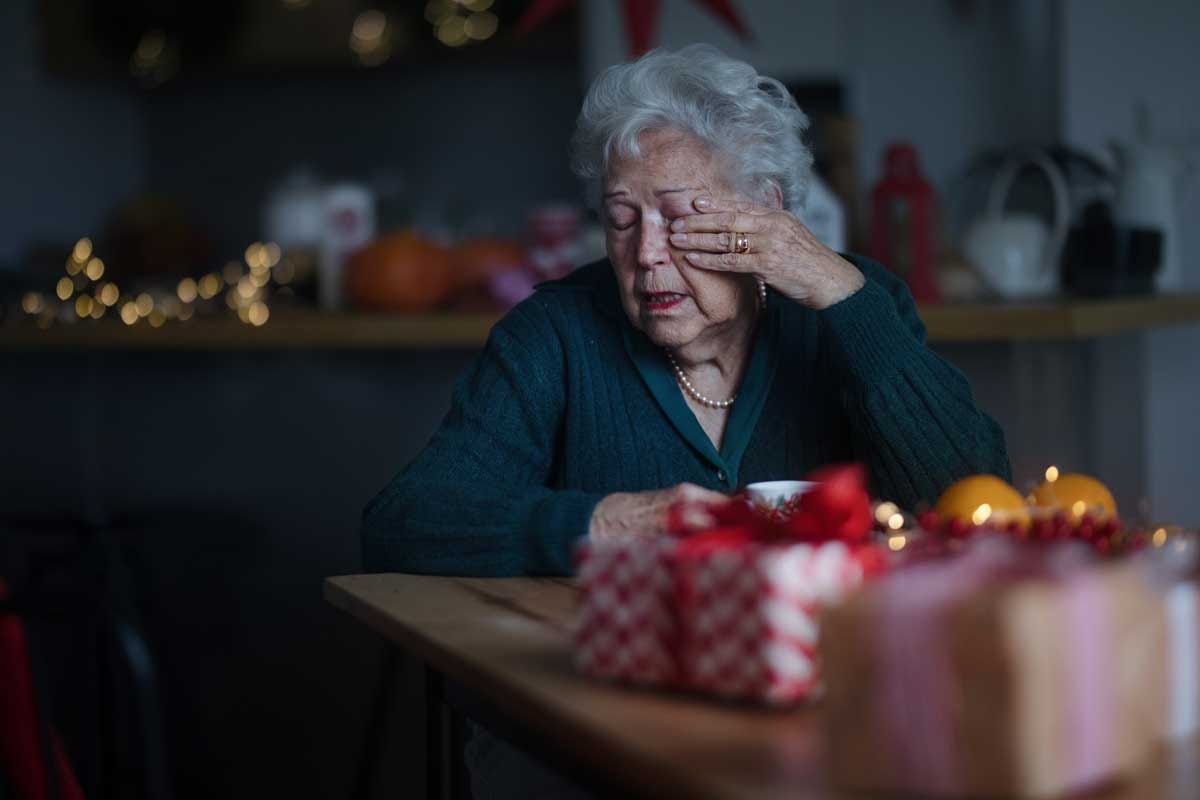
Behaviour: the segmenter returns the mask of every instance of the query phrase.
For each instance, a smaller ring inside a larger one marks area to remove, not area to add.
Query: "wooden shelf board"
[[[310,311],[278,312],[259,329],[228,318],[171,323],[155,330],[144,322],[128,327],[115,319],[54,326],[46,331],[27,324],[0,326],[0,350],[175,350],[394,349],[473,349],[482,346],[499,313],[400,315],[354,313],[326,314]],[[1098,300],[1067,300],[1030,304],[953,304],[921,307],[920,312],[926,324],[931,343],[1077,340],[1179,324],[1200,322],[1200,294],[1177,295]]]

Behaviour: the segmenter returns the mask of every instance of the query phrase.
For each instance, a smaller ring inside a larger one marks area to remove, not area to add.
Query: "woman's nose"
[[[669,225],[664,219],[644,218],[640,227],[640,236],[638,252],[638,265],[645,269],[651,269],[671,263],[669,247]]]

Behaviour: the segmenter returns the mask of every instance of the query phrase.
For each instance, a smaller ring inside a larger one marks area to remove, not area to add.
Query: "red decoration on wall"
[[[622,0],[626,28],[629,39],[631,55],[637,58],[652,48],[656,39],[657,25],[661,8],[661,0]],[[529,33],[563,10],[576,0],[535,0],[527,8],[518,22],[517,31],[522,35]],[[752,39],[751,34],[730,0],[692,0],[707,9],[744,40]]]

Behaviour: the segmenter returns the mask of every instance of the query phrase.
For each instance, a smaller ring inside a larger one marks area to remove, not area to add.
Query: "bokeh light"
[[[115,284],[111,282],[105,282],[98,290],[97,297],[101,303],[108,307],[115,305],[118,302],[120,294],[119,287]]]
[[[202,277],[198,283],[197,291],[201,298],[207,300],[211,299],[217,295],[222,289],[222,279],[218,275],[210,273]]]
[[[21,303],[22,310],[27,314],[32,315],[40,313],[45,307],[45,301],[42,295],[37,292],[28,292],[23,295]]]
[[[187,303],[195,301],[199,293],[199,289],[197,283],[193,278],[188,277],[181,280],[177,287],[177,295],[180,301]]]
[[[257,328],[267,323],[269,317],[269,310],[266,304],[261,301],[256,301],[250,305],[248,312],[248,321]]]
[[[84,237],[77,241],[73,249],[72,258],[78,264],[84,264],[91,257],[93,249],[93,244],[90,238]]]
[[[472,13],[464,22],[464,33],[471,39],[479,41],[486,40],[496,33],[499,22],[497,16],[490,12]]]

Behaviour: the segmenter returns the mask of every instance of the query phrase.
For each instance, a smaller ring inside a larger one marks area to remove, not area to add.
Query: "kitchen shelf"
[[[114,319],[55,326],[45,331],[24,323],[0,327],[0,351],[48,350],[288,350],[305,349],[391,350],[472,349],[481,346],[499,315],[492,313],[401,315],[353,313],[343,314],[280,310],[260,329],[227,318],[170,323],[156,330],[144,322],[129,327]],[[1200,322],[1200,293],[1136,298],[1092,300],[1067,300],[1022,304],[950,304],[922,307],[920,313],[926,324],[931,343],[1078,340],[1179,324]]]

